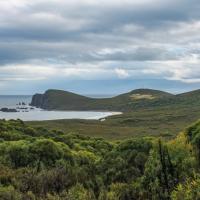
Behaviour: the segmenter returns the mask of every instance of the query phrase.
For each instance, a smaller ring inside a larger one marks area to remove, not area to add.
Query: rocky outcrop
[[[47,110],[53,110],[57,108],[52,107],[52,102],[51,104],[52,98],[53,97],[58,98],[57,97],[58,93],[53,90],[48,90],[43,94],[37,94],[33,95],[32,100],[30,106],[31,106],[44,109]],[[54,98],[53,98],[53,102],[55,102],[57,104]]]
[[[15,109],[11,108],[1,108],[0,111],[3,112],[19,112]]]
[[[33,95],[32,100],[30,106],[35,106],[33,107],[41,108],[47,110],[72,110],[77,108],[78,110],[81,109],[88,100],[90,98],[85,97],[75,94],[72,93],[59,90],[48,90],[43,94],[37,94]]]
[[[43,94],[35,94],[34,96],[33,94],[32,100],[30,105],[36,107],[41,108],[43,104]]]

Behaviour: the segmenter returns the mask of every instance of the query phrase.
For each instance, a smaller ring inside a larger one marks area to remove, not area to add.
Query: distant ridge
[[[162,99],[169,98],[175,96],[169,93],[157,90],[147,89],[139,89],[123,94],[110,98],[92,98],[66,91],[49,89],[43,94],[35,94],[32,99],[31,105],[44,109],[49,110],[99,110],[122,111],[130,111],[138,107],[142,107],[147,104],[152,104],[156,101],[161,101]]]
[[[35,94],[32,98],[31,105],[44,109],[49,110],[81,110],[86,111],[90,110],[113,111],[122,111],[126,112],[133,111],[136,109],[152,109],[165,107],[170,106],[174,108],[178,107],[199,106],[200,108],[200,90],[197,90],[175,95],[165,92],[157,90],[147,89],[137,89],[114,97],[108,98],[92,98],[70,92],[60,90],[56,90],[50,89],[52,90],[48,90],[43,94]]]

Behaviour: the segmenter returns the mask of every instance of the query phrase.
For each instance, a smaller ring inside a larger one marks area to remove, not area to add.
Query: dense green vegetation
[[[5,200],[93,200],[161,200],[165,200],[169,199],[176,200],[187,200],[200,199],[200,122],[198,122],[172,140],[165,140],[154,138],[136,138],[120,141],[110,142],[103,139],[87,137],[54,130],[50,131],[40,127],[34,128],[30,127],[20,120],[15,121],[13,120],[8,121],[0,120],[0,199]]]

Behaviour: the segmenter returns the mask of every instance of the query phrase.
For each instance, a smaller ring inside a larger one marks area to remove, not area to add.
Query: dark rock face
[[[35,94],[32,98],[32,100],[30,106],[33,106],[38,108],[47,109],[47,110],[49,109],[48,104],[48,95],[46,91],[44,94]]]
[[[3,108],[2,109],[1,107],[0,111],[5,112],[19,112],[15,109]]]

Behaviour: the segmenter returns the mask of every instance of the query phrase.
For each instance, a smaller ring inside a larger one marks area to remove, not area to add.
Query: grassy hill
[[[168,98],[174,95],[168,93],[156,90],[144,89],[138,89],[127,93],[110,98],[91,98],[80,95],[74,93],[58,90],[49,90],[42,94],[38,94],[34,95],[32,100],[31,105],[45,109],[52,110],[100,110],[121,111],[128,111],[132,110],[135,106],[137,107],[138,105],[147,104],[159,99]]]
[[[181,130],[200,118],[200,90],[199,90],[177,95],[173,95],[159,91],[153,90],[135,90],[125,94],[120,95],[111,99],[117,103],[116,99],[123,103],[118,105],[124,105],[125,110],[122,115],[118,115],[109,117],[103,122],[94,120],[89,121],[87,120],[57,120],[51,121],[31,122],[27,122],[36,128],[42,126],[50,130],[57,129],[68,132],[91,136],[92,137],[102,137],[110,140],[123,139],[131,137],[151,136],[171,138],[175,137]]]
[[[200,106],[200,90],[196,90],[191,92],[175,95],[161,91],[148,89],[139,89],[123,94],[110,98],[91,98],[73,93],[59,90],[49,90],[42,94],[37,94],[33,96],[31,104],[32,106],[36,106],[44,109],[53,110],[103,110],[118,111],[129,112],[134,111],[138,109],[156,109],[170,106],[171,108],[176,109],[177,107],[182,108],[194,106]]]

